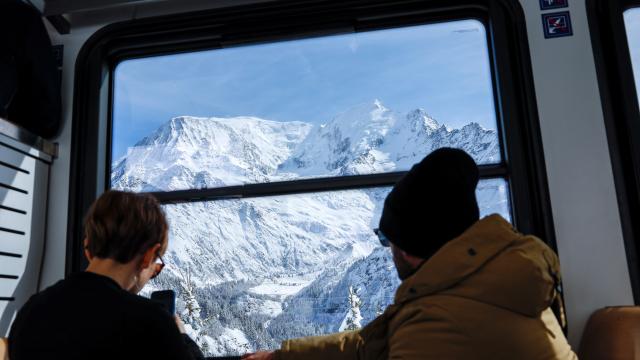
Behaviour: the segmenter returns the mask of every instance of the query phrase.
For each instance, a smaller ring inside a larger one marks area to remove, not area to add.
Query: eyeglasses
[[[155,263],[155,268],[154,273],[151,277],[151,279],[153,279],[157,277],[161,272],[165,266],[165,264],[163,260],[161,255],[158,253],[155,254],[157,255],[160,262],[161,263]]]
[[[389,247],[391,242],[390,241],[386,236],[380,229],[377,228],[373,230],[376,235],[377,235],[381,245],[384,247]]]

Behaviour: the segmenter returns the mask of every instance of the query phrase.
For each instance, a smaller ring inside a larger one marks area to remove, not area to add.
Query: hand
[[[246,354],[241,357],[242,360],[272,360],[275,358],[274,353],[273,351],[258,351],[258,352]]]
[[[181,334],[185,334],[186,332],[184,325],[184,324],[180,318],[176,315],[174,315],[174,320]]]

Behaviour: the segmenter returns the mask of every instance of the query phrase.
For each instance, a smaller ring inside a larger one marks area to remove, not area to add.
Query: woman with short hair
[[[90,263],[85,272],[73,274],[31,298],[18,313],[10,331],[9,342],[9,354],[11,360],[40,359],[196,359],[203,357],[196,344],[186,335],[179,319],[172,316],[159,305],[150,300],[136,295],[149,280],[157,276],[164,266],[162,257],[168,246],[168,226],[165,216],[156,199],[151,196],[117,191],[107,191],[91,207],[85,219],[84,253]]]

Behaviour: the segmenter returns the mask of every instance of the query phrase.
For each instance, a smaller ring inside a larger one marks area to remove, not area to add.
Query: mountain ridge
[[[323,125],[314,125],[300,121],[280,122],[253,117],[211,118],[181,116],[173,118],[128,149],[127,154],[114,162],[111,180],[112,187],[140,191],[165,191],[226,186],[330,176],[343,176],[407,170],[431,151],[444,146],[458,147],[468,152],[479,163],[496,163],[501,161],[498,138],[495,130],[486,129],[476,123],[470,123],[458,129],[450,129],[430,117],[425,110],[419,108],[402,115],[387,109],[378,99],[369,104],[360,104],[341,113]]]

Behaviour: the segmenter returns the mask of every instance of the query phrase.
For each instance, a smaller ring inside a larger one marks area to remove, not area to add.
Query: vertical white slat
[[[0,162],[2,162],[30,173],[34,170],[36,161],[34,158],[14,150],[1,144],[0,145]]]
[[[28,250],[29,244],[28,240],[25,236],[6,232],[0,232],[0,252],[26,254]]]
[[[24,232],[24,235],[0,231],[0,252],[23,255],[20,257],[4,256],[0,253],[0,275],[9,275],[18,276],[18,279],[4,279],[0,277],[0,298],[14,298],[14,301],[0,300],[0,335],[9,331],[10,326],[16,313],[20,308],[37,289],[41,261],[44,242],[48,173],[48,163],[0,144],[0,183],[19,189],[24,190],[27,194],[0,186],[0,204],[6,207],[19,210],[18,212],[0,208],[0,227],[11,229]]]
[[[18,280],[16,279],[12,279],[0,278],[0,294],[9,294],[13,293],[17,285]],[[4,296],[6,295],[1,295]]]
[[[31,226],[31,217],[28,213],[26,214],[22,214],[0,208],[0,228],[9,229],[23,232],[26,234],[29,230]],[[1,230],[0,233],[4,233]],[[4,237],[4,234],[1,236]]]
[[[15,191],[0,187],[0,204],[11,208],[26,211],[30,204],[30,195],[21,193]]]
[[[2,166],[0,163],[0,184],[7,185],[13,188],[19,189],[19,192],[24,191],[29,192],[32,186],[33,181],[32,179],[32,175],[24,173],[8,167]]]
[[[0,274],[11,275],[16,275],[21,277],[24,273],[26,261],[26,255],[21,258],[9,257],[0,257],[1,261],[0,262]],[[0,293],[0,297],[7,297],[12,296],[12,294]]]

